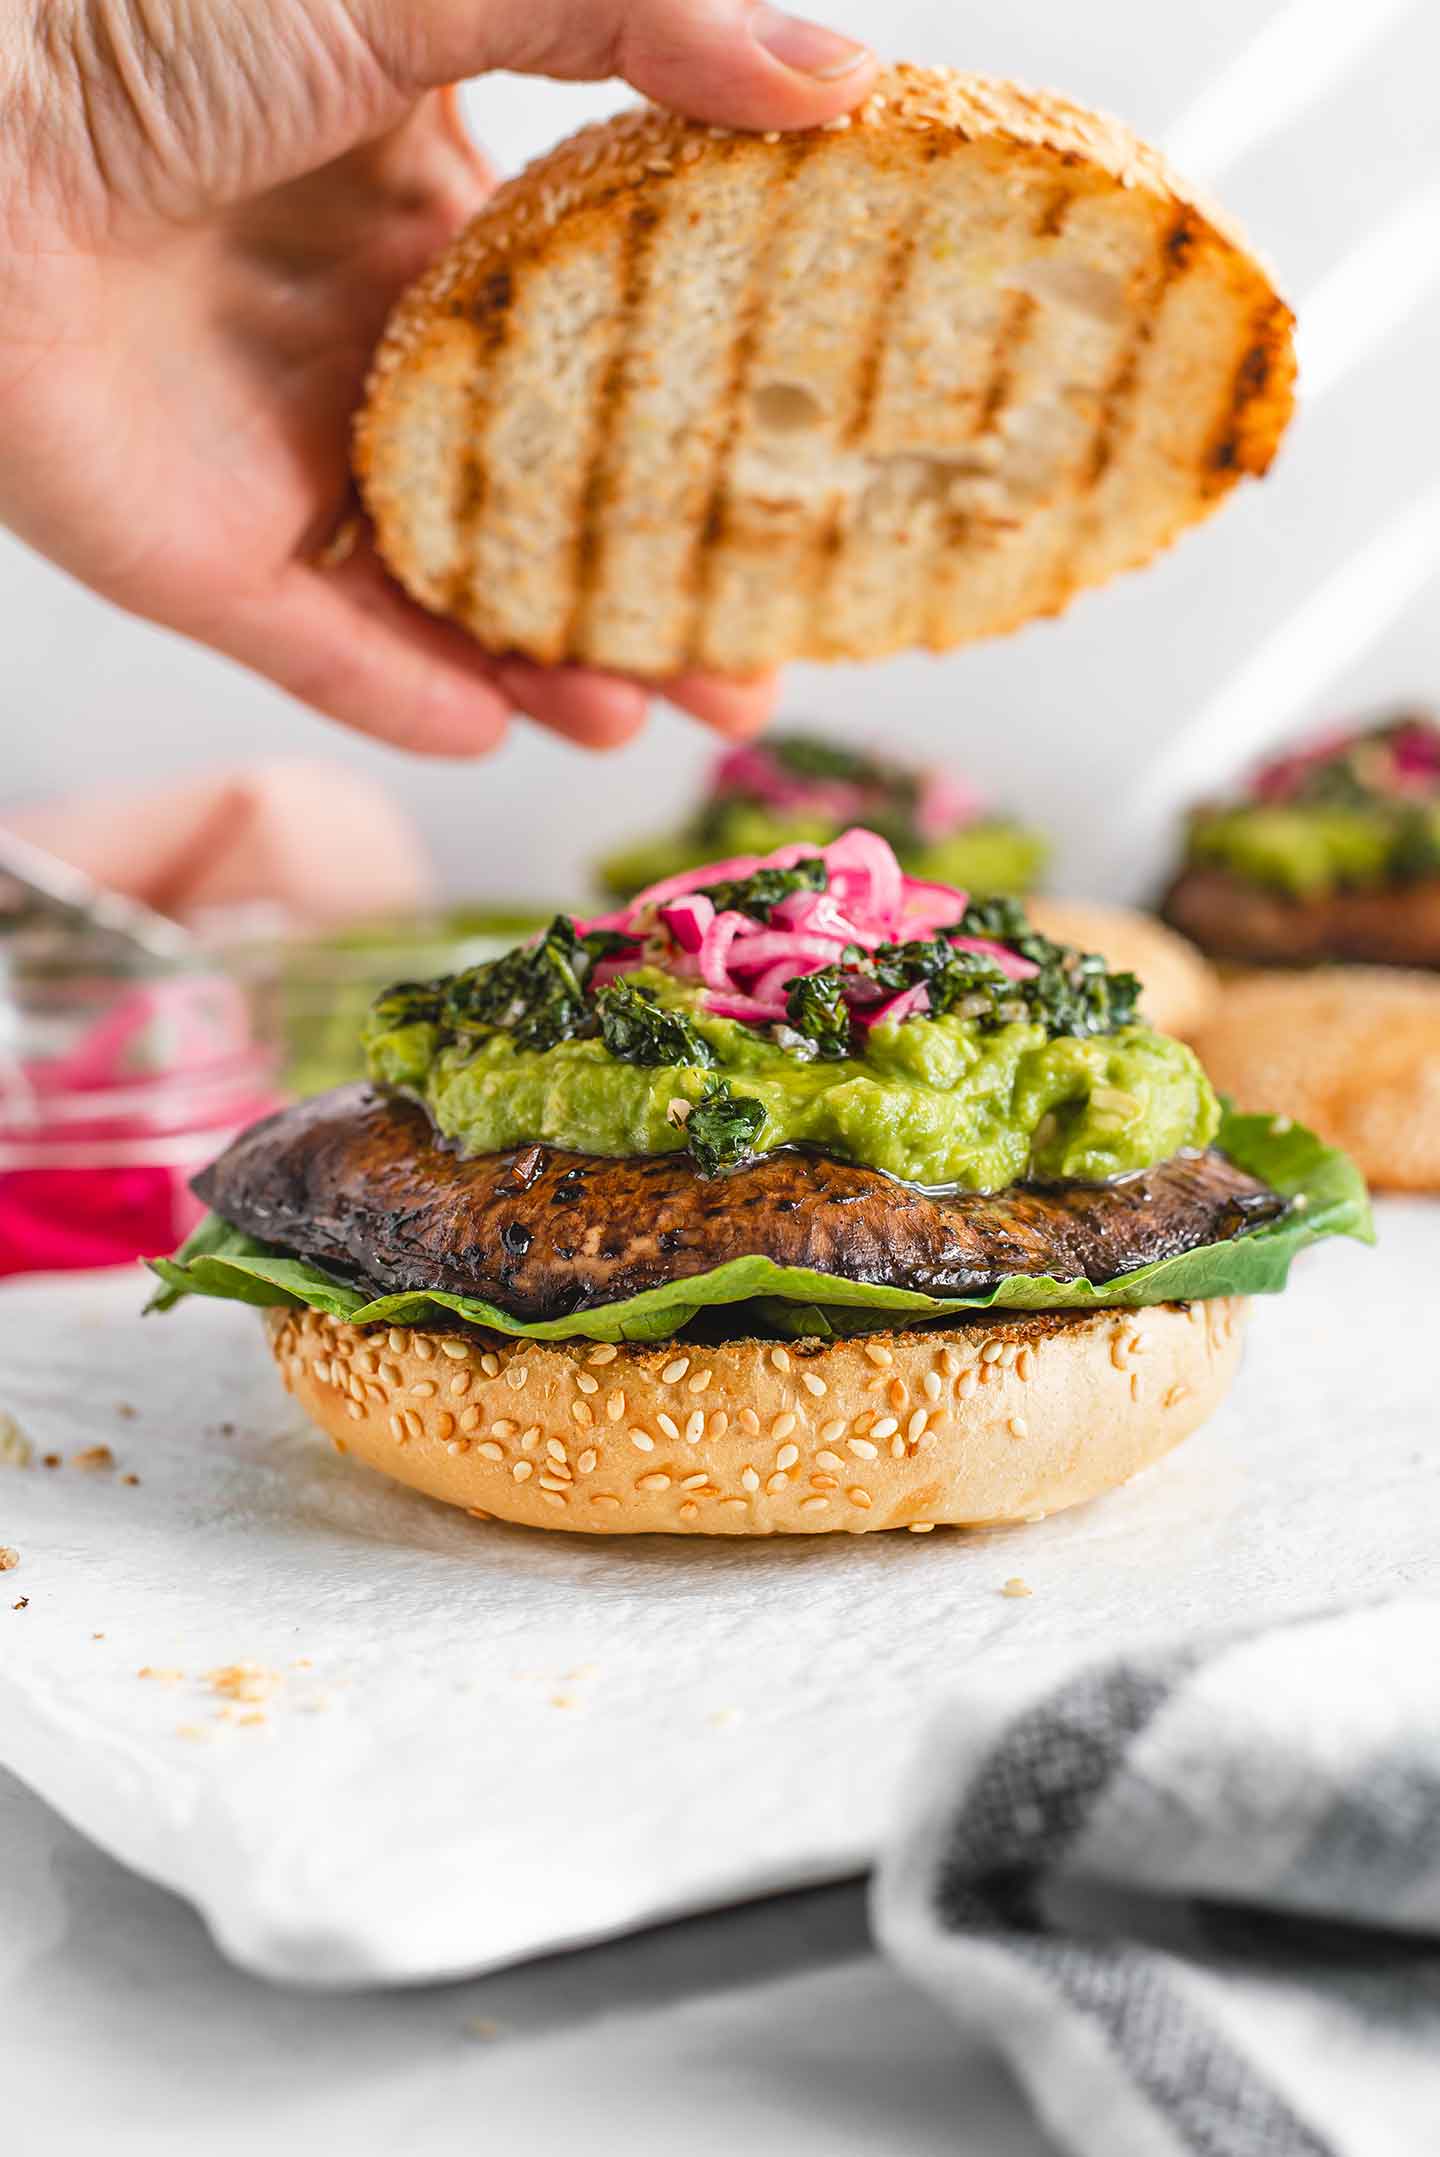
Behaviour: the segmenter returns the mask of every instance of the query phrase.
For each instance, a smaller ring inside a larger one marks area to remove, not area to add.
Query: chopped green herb
[[[620,981],[600,989],[594,1001],[604,1047],[615,1059],[641,1066],[710,1066],[715,1060],[713,1051],[683,1012],[660,1007],[654,991]]]
[[[815,857],[802,860],[789,869],[762,869],[747,878],[722,882],[702,888],[699,894],[711,900],[717,912],[736,911],[768,923],[772,909],[784,898],[798,891],[822,892],[828,887],[828,870],[823,859]]]
[[[685,1125],[688,1147],[702,1175],[712,1176],[749,1158],[766,1117],[763,1105],[752,1097],[734,1097],[726,1079],[713,1079],[699,1103],[693,1106]]]
[[[425,982],[405,981],[395,983],[380,993],[371,1007],[368,1031],[377,1035],[415,1025],[439,1023],[446,997],[454,977],[446,976]]]
[[[518,1048],[542,1051],[596,1030],[595,1013],[585,994],[585,979],[596,960],[637,950],[635,941],[604,930],[580,936],[572,918],[558,914],[538,941],[450,978],[443,1003],[442,1022],[453,1035],[472,1037],[499,1030],[512,1034]]]
[[[788,1027],[808,1044],[808,1060],[841,1061],[851,1053],[851,1014],[843,993],[843,977],[837,968],[829,968],[819,973],[798,977],[786,983]]]

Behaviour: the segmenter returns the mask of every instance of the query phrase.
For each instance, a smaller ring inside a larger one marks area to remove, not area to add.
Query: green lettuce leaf
[[[167,1309],[192,1293],[264,1306],[308,1306],[359,1324],[443,1325],[448,1316],[502,1334],[541,1340],[645,1341],[669,1338],[702,1311],[744,1305],[733,1317],[748,1330],[822,1336],[929,1322],[974,1309],[1095,1309],[1279,1292],[1299,1251],[1326,1236],[1344,1234],[1372,1243],[1374,1234],[1366,1188],[1354,1164],[1301,1126],[1268,1117],[1238,1115],[1227,1109],[1217,1143],[1230,1158],[1292,1202],[1285,1216],[1239,1238],[1200,1247],[1142,1267],[1104,1285],[1040,1276],[1010,1276],[984,1296],[940,1298],[777,1265],[763,1257],[737,1258],[711,1271],[568,1317],[527,1323],[480,1299],[432,1291],[387,1294],[374,1298],[322,1268],[256,1241],[211,1215],[172,1259],[152,1262],[163,1284],[148,1308]]]

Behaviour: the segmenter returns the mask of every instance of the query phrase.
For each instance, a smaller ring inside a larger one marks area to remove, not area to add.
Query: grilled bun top
[[[380,349],[356,440],[356,468],[385,560],[417,599],[463,623],[488,647],[660,676],[691,665],[742,674],[794,659],[870,658],[919,645],[939,650],[1012,629],[1148,558],[1212,508],[1241,475],[1266,470],[1293,407],[1292,317],[1236,230],[1126,130],[1062,99],[946,70],[896,67],[851,119],[794,136],[735,135],[645,107],[584,130],[508,184],[400,305]]]

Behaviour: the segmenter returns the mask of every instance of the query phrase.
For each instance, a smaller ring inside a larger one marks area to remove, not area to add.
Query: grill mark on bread
[[[814,135],[792,138],[786,145],[786,161],[776,189],[776,207],[767,243],[756,249],[745,294],[737,316],[737,332],[731,348],[730,377],[706,509],[699,523],[689,565],[690,617],[684,639],[684,649],[693,660],[701,659],[712,591],[713,569],[727,534],[731,467],[738,442],[753,363],[767,309],[774,296],[767,273],[793,213],[792,198],[798,172],[818,146],[818,137]]]
[[[1094,491],[1114,461],[1125,426],[1133,412],[1138,393],[1145,353],[1155,336],[1166,293],[1193,261],[1200,230],[1194,214],[1182,205],[1166,232],[1157,256],[1138,293],[1131,334],[1102,402],[1096,433],[1079,492],[1083,495]]]
[[[617,422],[628,391],[627,375],[633,354],[634,333],[644,299],[654,237],[662,215],[655,202],[640,197],[631,210],[625,223],[613,348],[593,409],[590,447],[577,520],[573,555],[571,609],[564,642],[566,652],[580,648],[592,593],[597,579],[603,536],[602,519],[609,488],[610,458]],[[663,183],[651,179],[647,194]]]
[[[1039,303],[1030,292],[1015,292],[992,351],[989,373],[972,432],[976,442],[997,431],[1013,397],[1018,357],[1039,316]],[[962,513],[941,513],[938,542],[931,550],[928,572],[928,589],[923,616],[925,641],[943,645],[943,622],[948,611],[950,557],[976,521]],[[1059,238],[1075,192],[1067,181],[1061,181],[1039,208],[1030,233],[1034,240]]]
[[[457,514],[458,550],[445,605],[462,618],[466,614],[474,581],[477,543],[486,492],[487,470],[480,450],[494,386],[496,362],[510,332],[515,285],[513,264],[492,270],[464,309],[483,331],[483,351],[471,382],[467,404],[467,437]]]
[[[1261,477],[1273,459],[1274,445],[1261,438],[1258,444],[1252,440],[1247,423],[1254,407],[1262,403],[1273,389],[1287,340],[1291,317],[1283,303],[1267,299],[1256,312],[1250,338],[1237,369],[1229,408],[1218,429],[1207,459],[1206,485],[1209,492],[1223,491],[1240,471]]]
[[[871,431],[884,361],[905,301],[911,271],[928,206],[923,193],[891,236],[887,247],[885,267],[877,296],[873,329],[857,368],[855,398],[843,439],[848,450],[862,449]],[[827,508],[817,531],[810,606],[811,635],[819,631],[827,600],[840,566],[840,556],[846,541],[843,498],[836,498]]]

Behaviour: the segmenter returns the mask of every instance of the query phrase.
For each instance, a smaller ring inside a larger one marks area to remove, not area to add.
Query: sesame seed
[[[667,1489],[671,1486],[671,1476],[660,1472],[643,1475],[635,1484],[636,1490],[655,1491]]]
[[[563,1491],[566,1487],[565,1480],[554,1476],[548,1473],[542,1473],[537,1480],[542,1490],[553,1491]]]
[[[347,1415],[353,1420],[362,1420],[365,1412],[362,1405],[352,1399],[346,1405]]]
[[[935,1523],[909,1523],[909,1532],[913,1534],[927,1534],[933,1531]]]
[[[681,1357],[673,1360],[665,1366],[661,1373],[661,1382],[672,1385],[682,1379],[689,1368],[689,1357]]]
[[[485,1440],[480,1442],[476,1450],[484,1457],[494,1461],[503,1461],[505,1457],[504,1447],[493,1440]]]
[[[827,1497],[815,1496],[801,1500],[800,1510],[815,1511],[828,1509],[829,1501]]]
[[[427,1362],[433,1360],[435,1351],[432,1341],[423,1334],[416,1334],[413,1343],[413,1352],[420,1361]]]
[[[456,1418],[448,1412],[441,1412],[436,1419],[435,1427],[437,1437],[443,1441],[449,1440],[453,1435],[456,1428]]]
[[[388,1429],[397,1442],[403,1443],[405,1434],[401,1418],[398,1414],[392,1413],[388,1419]]]
[[[402,1415],[407,1437],[411,1439],[419,1439],[423,1434],[423,1422],[416,1411],[408,1410]]]
[[[523,1450],[528,1452],[533,1449],[540,1436],[540,1429],[538,1425],[532,1425],[521,1434],[520,1443]]]
[[[761,1479],[753,1466],[747,1464],[741,1471],[741,1482],[744,1489],[751,1492],[758,1491],[761,1486]]]
[[[871,1427],[872,1435],[877,1439],[890,1437],[898,1431],[899,1426],[897,1420],[893,1417],[886,1417],[873,1423]]]
[[[788,1489],[788,1478],[782,1473],[777,1472],[770,1476],[765,1485],[766,1492],[771,1495],[777,1495]]]
[[[381,1365],[379,1375],[384,1384],[392,1388],[398,1388],[403,1382],[403,1375],[399,1367],[392,1363],[385,1363]]]
[[[1027,1582],[1020,1576],[1014,1576],[1006,1580],[1000,1593],[1009,1598],[1026,1598],[1032,1595],[1033,1591]]]
[[[794,1443],[789,1443],[781,1447],[776,1457],[776,1469],[787,1470],[797,1464],[799,1459],[799,1449]]]
[[[478,1429],[483,1418],[483,1411],[477,1403],[464,1410],[460,1418],[460,1427],[463,1431],[472,1432]]]
[[[778,1371],[788,1374],[791,1369],[791,1361],[788,1351],[779,1345],[771,1348],[770,1359],[773,1367]]]
[[[576,1372],[575,1381],[578,1389],[585,1395],[592,1395],[599,1391],[599,1383],[595,1378],[584,1371]]]
[[[570,1411],[572,1418],[579,1426],[589,1428],[593,1423],[593,1412],[587,1402],[582,1399],[572,1403]]]
[[[752,1408],[745,1408],[739,1415],[739,1424],[741,1429],[745,1434],[753,1437],[759,1435],[760,1425],[758,1414]]]
[[[977,1388],[978,1381],[976,1371],[971,1369],[961,1375],[956,1384],[956,1397],[963,1400],[972,1397]]]
[[[719,1410],[711,1413],[707,1429],[711,1440],[722,1438],[728,1431],[730,1419],[727,1411]]]
[[[552,1438],[546,1441],[546,1453],[553,1460],[567,1463],[568,1457],[564,1445],[556,1439]]]
[[[1291,1200],[1291,1206],[1293,1211],[1304,1211],[1308,1209],[1309,1201],[1308,1195],[1303,1192],[1297,1192]]]
[[[653,1452],[655,1442],[652,1436],[641,1430],[632,1428],[629,1433],[630,1440],[635,1447],[643,1452]]]
[[[682,1479],[680,1487],[687,1490],[693,1490],[703,1488],[709,1479],[704,1471],[699,1473]]]
[[[597,1493],[592,1496],[590,1502],[594,1505],[603,1505],[609,1507],[619,1507],[622,1501],[617,1495],[609,1493]]]
[[[515,1435],[516,1425],[508,1419],[498,1419],[490,1424],[490,1432],[493,1437],[507,1439]]]
[[[911,1416],[906,1427],[906,1438],[911,1443],[915,1443],[925,1432],[928,1420],[928,1410],[917,1409]]]
[[[1188,1397],[1191,1389],[1183,1384],[1171,1385],[1164,1397],[1164,1405],[1171,1408],[1184,1399]]]
[[[941,1369],[945,1376],[953,1377],[958,1375],[961,1366],[957,1353],[953,1347],[947,1345],[941,1352],[940,1361]]]
[[[393,1328],[388,1331],[388,1344],[392,1352],[397,1355],[403,1354],[408,1344],[408,1338],[406,1334],[398,1329]]]
[[[731,1509],[748,1510],[747,1499],[732,1496],[721,1500],[722,1508]]]
[[[693,1500],[687,1500],[679,1506],[679,1514],[681,1518],[694,1518],[698,1513],[698,1507]]]
[[[541,1492],[543,1502],[556,1507],[562,1507],[568,1502],[563,1494],[546,1490]]]
[[[523,1389],[528,1380],[529,1370],[527,1365],[519,1364],[512,1364],[507,1370],[505,1375],[507,1384],[516,1391]]]
[[[870,1509],[872,1505],[871,1495],[861,1486],[853,1486],[846,1493],[848,1499],[851,1504],[862,1509]]]
[[[688,1383],[688,1390],[693,1394],[698,1394],[703,1392],[709,1387],[714,1373],[708,1368],[702,1368],[691,1376]]]
[[[1008,1428],[1012,1437],[1018,1440],[1026,1439],[1029,1435],[1029,1425],[1022,1417],[1013,1417],[1009,1420]]]
[[[854,1419],[853,1428],[857,1435],[862,1435],[870,1429],[875,1420],[874,1412],[866,1410]]]
[[[833,1491],[839,1487],[837,1479],[831,1475],[813,1475],[810,1479],[811,1487],[816,1490],[827,1491]]]
[[[993,1364],[999,1361],[1003,1354],[1004,1344],[997,1340],[990,1340],[982,1345],[980,1352],[980,1359],[983,1364]]]
[[[498,1375],[500,1368],[498,1358],[492,1353],[487,1352],[481,1356],[481,1368],[484,1374],[492,1378]]]
[[[864,1353],[871,1362],[878,1367],[884,1368],[893,1364],[893,1356],[891,1351],[879,1343],[866,1343]]]
[[[687,1420],[684,1431],[685,1441],[693,1445],[698,1442],[704,1431],[704,1418],[703,1411],[697,1409],[691,1413]]]
[[[940,1377],[936,1371],[926,1373],[923,1383],[923,1387],[926,1397],[932,1401],[936,1401],[940,1398],[942,1389]]]
[[[588,1474],[593,1472],[598,1462],[598,1452],[591,1447],[580,1454],[577,1463],[578,1471],[582,1474]]]
[[[798,1425],[798,1418],[792,1411],[784,1411],[773,1420],[770,1433],[772,1439],[781,1440],[789,1437]]]
[[[1033,1375],[1035,1364],[1035,1356],[1032,1348],[1027,1345],[1021,1349],[1016,1361],[1017,1376],[1023,1381],[1028,1382]]]
[[[847,1450],[857,1457],[872,1460],[878,1456],[878,1448],[867,1439],[859,1438],[851,1438],[847,1443]]]
[[[606,1343],[595,1347],[587,1358],[589,1364],[597,1367],[607,1365],[618,1358],[619,1350],[617,1345]]]
[[[465,1344],[445,1337],[439,1344],[442,1354],[451,1361],[463,1361],[467,1360],[469,1352]]]
[[[823,1398],[828,1394],[828,1387],[825,1381],[812,1373],[807,1372],[802,1374],[802,1382],[812,1397]]]
[[[833,1451],[825,1450],[817,1453],[815,1457],[817,1466],[821,1468],[839,1470],[843,1468],[843,1462]]]
[[[617,1422],[623,1419],[626,1407],[626,1398],[623,1391],[617,1389],[608,1396],[606,1404],[606,1413],[609,1420]]]
[[[842,1436],[845,1429],[845,1422],[843,1418],[833,1418],[822,1425],[818,1434],[822,1442],[828,1445],[834,1445]]]
[[[680,1435],[679,1427],[669,1415],[662,1412],[657,1415],[657,1423],[662,1432],[673,1441],[678,1441]]]
[[[1131,1400],[1138,1403],[1140,1399],[1140,1377],[1138,1373],[1131,1373],[1129,1389]]]

